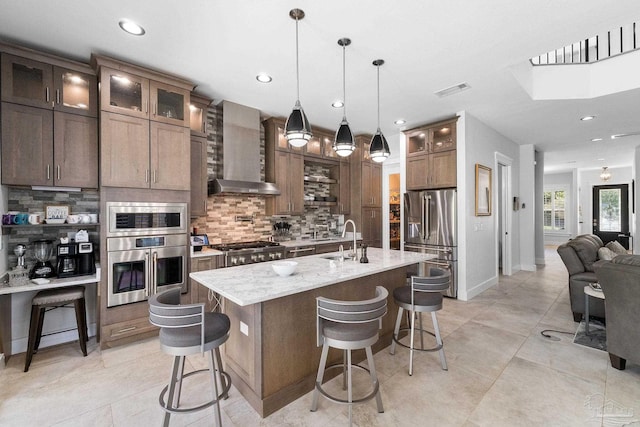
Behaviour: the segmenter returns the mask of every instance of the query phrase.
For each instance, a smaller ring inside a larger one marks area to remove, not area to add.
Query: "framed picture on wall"
[[[476,163],[475,168],[475,214],[477,216],[491,216],[492,184],[491,181],[492,172],[491,168]]]

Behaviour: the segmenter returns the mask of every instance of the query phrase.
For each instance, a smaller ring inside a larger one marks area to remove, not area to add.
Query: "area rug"
[[[589,324],[589,335],[585,335],[585,322],[583,319],[580,323],[574,337],[574,343],[604,351],[606,351],[606,328],[604,324],[597,320],[591,320]]]

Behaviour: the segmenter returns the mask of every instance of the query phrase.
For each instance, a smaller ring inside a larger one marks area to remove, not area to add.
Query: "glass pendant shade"
[[[603,167],[601,172],[600,177],[601,180],[606,182],[607,181],[611,178],[611,174],[608,170],[608,167]]]
[[[345,157],[349,156],[355,149],[355,144],[353,136],[346,118],[343,119],[337,131],[336,132],[333,147],[334,150],[338,156]]]
[[[379,128],[378,128],[370,143],[370,156],[373,161],[378,163],[382,162],[390,156],[390,151],[389,146],[386,139]]]
[[[290,144],[295,147],[302,147],[312,138],[312,132],[310,124],[298,100],[296,103],[292,112],[288,118],[285,125],[285,136],[289,143]]]

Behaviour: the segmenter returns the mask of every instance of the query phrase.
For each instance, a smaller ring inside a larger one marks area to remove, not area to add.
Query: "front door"
[[[593,233],[602,239],[604,244],[616,240],[620,242],[625,248],[629,249],[629,220],[628,197],[628,184],[621,184],[619,185],[605,185],[593,187]]]

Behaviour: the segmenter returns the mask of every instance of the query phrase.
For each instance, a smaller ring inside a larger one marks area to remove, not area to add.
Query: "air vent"
[[[435,92],[436,95],[440,97],[444,97],[452,95],[456,93],[461,92],[470,88],[470,86],[465,82],[463,82],[456,85],[440,90]]]

